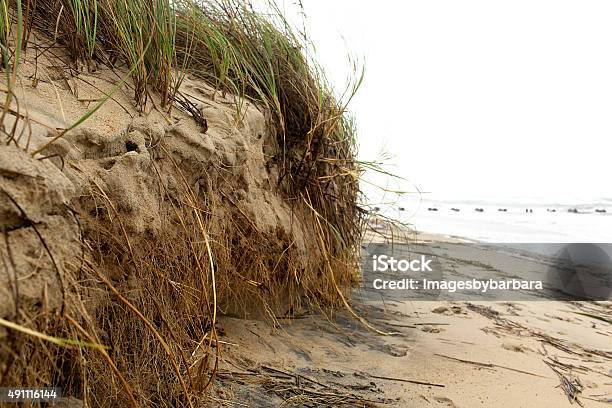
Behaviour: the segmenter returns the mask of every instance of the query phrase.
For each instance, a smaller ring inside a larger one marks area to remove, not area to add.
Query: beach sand
[[[364,289],[354,291],[350,301],[357,313],[376,329],[395,334],[382,336],[369,329],[344,310],[326,319],[319,315],[305,315],[292,319],[280,319],[276,329],[261,321],[224,318],[221,322],[226,340],[219,376],[223,391],[214,397],[218,401],[228,400],[250,406],[278,406],[284,401],[301,406],[370,406],[423,407],[559,407],[570,406],[599,407],[610,406],[612,399],[612,324],[580,313],[612,319],[612,302],[510,301],[421,301],[397,297],[385,298],[373,296]],[[433,243],[451,242],[450,250],[458,251],[455,266],[459,270],[472,265],[463,258],[460,240],[452,237],[418,236],[417,240]],[[530,259],[520,255],[511,269],[527,268],[540,258]]]

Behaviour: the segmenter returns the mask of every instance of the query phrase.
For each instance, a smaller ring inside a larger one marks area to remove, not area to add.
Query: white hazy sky
[[[513,1],[475,0],[371,1],[349,0],[303,0],[307,26],[319,59],[335,84],[341,85],[348,73],[347,48],[353,55],[365,59],[366,75],[363,85],[351,106],[359,125],[360,159],[375,159],[382,148],[392,155],[392,171],[408,179],[422,190],[446,196],[538,196],[552,198],[612,196],[612,184],[609,180],[612,144],[612,1],[518,0]],[[290,14],[295,12],[294,1],[286,0],[282,4]]]

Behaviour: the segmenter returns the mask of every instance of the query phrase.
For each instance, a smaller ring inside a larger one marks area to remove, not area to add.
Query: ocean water
[[[547,243],[612,243],[612,198],[604,198],[592,200],[574,200],[558,201],[524,198],[503,200],[487,199],[461,200],[426,198],[405,200],[380,208],[384,214],[410,224],[418,231],[461,237],[482,242],[499,243],[532,243],[536,242]],[[477,212],[475,208],[482,208],[483,212]],[[428,208],[436,208],[438,211],[429,211]],[[605,213],[595,212],[604,209]],[[460,210],[453,212],[452,207]],[[575,209],[578,213],[568,212]],[[504,213],[498,209],[507,209]]]

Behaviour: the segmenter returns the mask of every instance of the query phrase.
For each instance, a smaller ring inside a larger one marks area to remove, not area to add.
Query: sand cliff
[[[0,368],[7,382],[25,384],[60,384],[69,395],[98,400],[97,405],[119,406],[165,395],[179,405],[186,404],[184,395],[208,387],[218,354],[216,322],[221,315],[264,317],[271,322],[306,305],[330,305],[338,302],[338,293],[355,279],[357,268],[351,261],[350,237],[344,237],[347,246],[339,249],[326,234],[331,224],[315,210],[322,205],[292,191],[308,188],[294,185],[282,168],[289,155],[299,157],[301,144],[289,148],[279,143],[278,130],[268,111],[243,98],[219,91],[202,81],[186,74],[177,93],[177,105],[164,109],[153,92],[145,109],[134,107],[127,71],[100,66],[87,69],[66,62],[60,50],[40,54],[32,44],[21,62],[3,124],[6,136],[0,148],[0,228],[5,236],[0,249],[0,319],[18,324],[21,329],[0,327]],[[337,197],[349,184],[338,187],[334,181],[335,163],[324,163],[328,172],[322,204],[344,213],[356,213]],[[71,130],[71,126],[101,102],[105,102],[86,120]],[[61,346],[47,345],[44,336],[52,336]],[[25,334],[24,328],[35,330],[38,335]],[[70,342],[82,342],[82,347],[73,347]],[[332,265],[338,276],[328,275]],[[36,37],[42,46],[45,36]]]

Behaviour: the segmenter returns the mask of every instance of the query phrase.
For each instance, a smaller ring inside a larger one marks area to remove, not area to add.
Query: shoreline
[[[605,213],[591,212],[592,213],[552,212],[545,208],[539,208],[532,212],[518,211],[499,211],[495,210],[482,212],[472,211],[455,212],[447,209],[433,212],[427,211],[421,211],[401,220],[413,224],[416,229],[427,231],[431,231],[435,234],[455,236],[459,239],[463,237],[470,237],[474,240],[485,242],[548,242],[566,243],[577,242],[612,242],[612,218],[609,212]]]
[[[390,244],[394,242],[402,243],[406,242],[411,243],[481,243],[481,241],[465,237],[449,234],[445,234],[430,232],[420,231],[412,227],[402,226],[374,225],[369,228],[363,236],[362,244],[379,243],[388,243]]]

